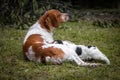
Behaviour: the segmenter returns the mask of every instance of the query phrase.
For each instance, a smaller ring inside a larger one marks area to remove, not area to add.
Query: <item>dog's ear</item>
[[[50,32],[53,26],[54,27],[56,28],[59,27],[59,24],[55,15],[53,14],[49,14],[51,13],[47,14],[44,14],[44,15],[40,17],[39,21],[41,25],[41,27],[45,28],[45,30],[46,28],[48,32]]]
[[[77,55],[81,55],[82,53],[82,49],[80,47],[76,47],[76,50],[75,50],[77,54]]]
[[[40,17],[39,22],[40,23],[42,28],[45,28],[49,33],[54,26],[56,28],[59,27],[59,24],[57,20],[55,15],[53,14],[44,14],[44,15]]]
[[[47,25],[49,30],[50,28],[51,27],[55,27],[56,29],[59,25],[59,23],[57,17],[53,14],[47,14],[45,20],[46,27]]]

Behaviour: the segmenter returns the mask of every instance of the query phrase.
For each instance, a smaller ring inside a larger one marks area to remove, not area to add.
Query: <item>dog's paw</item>
[[[52,61],[51,61],[53,65],[61,65],[62,64],[62,60],[58,58],[59,59],[52,59]]]
[[[98,67],[104,65],[100,63],[90,63],[89,67],[93,68]]]

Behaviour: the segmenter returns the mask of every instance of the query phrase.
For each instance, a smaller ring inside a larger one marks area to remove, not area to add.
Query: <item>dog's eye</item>
[[[93,46],[90,45],[86,47],[90,48]]]

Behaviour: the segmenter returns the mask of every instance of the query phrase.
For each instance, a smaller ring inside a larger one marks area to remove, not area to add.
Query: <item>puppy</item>
[[[65,45],[70,49],[74,50],[79,57],[80,59],[84,60],[88,60],[92,59],[104,61],[105,63],[109,65],[110,63],[109,59],[95,46],[89,46],[81,45],[77,45],[69,41],[56,40],[55,39],[54,44],[60,44]],[[70,54],[69,53],[69,55],[70,55]]]

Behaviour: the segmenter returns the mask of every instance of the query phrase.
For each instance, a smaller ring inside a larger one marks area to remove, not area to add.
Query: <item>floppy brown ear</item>
[[[48,25],[50,30],[50,27],[55,27],[56,29],[59,25],[59,24],[58,20],[56,16],[52,14],[48,14],[47,16],[46,14],[46,18],[45,21],[47,27]]]
[[[46,29],[48,29],[46,30],[50,32],[52,27],[56,27],[55,28],[59,27],[59,22],[57,18],[54,14],[49,14],[51,13],[47,14],[46,14],[41,17],[40,17],[39,21],[41,25],[41,27]]]

